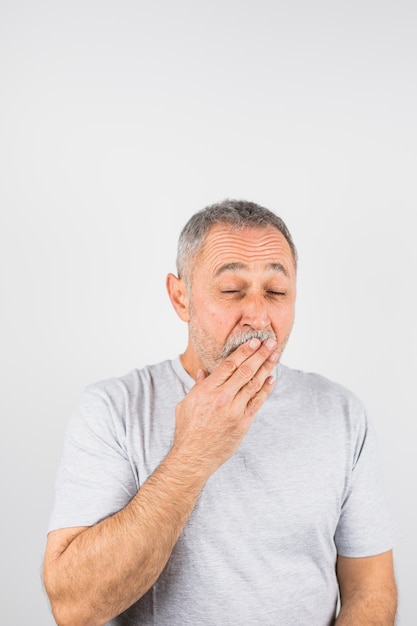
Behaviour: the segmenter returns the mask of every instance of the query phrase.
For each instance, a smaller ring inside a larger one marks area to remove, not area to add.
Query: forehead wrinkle
[[[258,229],[250,228],[236,231],[224,226],[216,225],[209,231],[196,259],[199,268],[209,269],[212,276],[221,274],[223,266],[228,266],[229,271],[248,269],[249,272],[256,265],[259,269],[260,265],[268,272],[279,272],[288,277],[292,276],[291,268],[287,265],[293,261],[291,250],[283,235],[273,228]]]

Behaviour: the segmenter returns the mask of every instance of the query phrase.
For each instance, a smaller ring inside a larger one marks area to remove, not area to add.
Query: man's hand
[[[249,429],[255,415],[271,392],[274,380],[271,373],[278,359],[278,354],[275,350],[277,343],[274,339],[270,338],[261,344],[260,339],[252,339],[239,347],[208,376],[199,370],[196,384],[182,401],[177,405],[175,438],[172,452],[175,456],[184,457],[184,461],[196,469],[200,469],[209,476],[234,454]]]

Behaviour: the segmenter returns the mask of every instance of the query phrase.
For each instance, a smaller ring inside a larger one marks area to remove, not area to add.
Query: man
[[[59,626],[139,625],[180,626],[211,625],[330,626],[393,625],[396,611],[396,589],[392,563],[393,529],[384,505],[373,432],[360,401],[351,392],[319,376],[292,370],[279,363],[294,321],[297,253],[285,224],[275,214],[251,202],[226,201],[195,214],[180,234],[177,277],[169,274],[166,287],[175,310],[189,328],[188,346],[182,356],[87,388],[69,425],[45,554],[44,581]],[[339,591],[341,608],[336,620]]]

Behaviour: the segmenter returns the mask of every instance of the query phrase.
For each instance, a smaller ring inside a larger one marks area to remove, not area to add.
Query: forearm
[[[136,602],[152,585],[161,573],[205,483],[206,477],[192,473],[185,463],[172,455],[168,456],[125,508],[116,514],[79,534],[48,567],[45,583],[57,621],[62,626],[76,625],[101,626]]]
[[[392,550],[373,556],[358,558],[338,556],[336,569],[338,578],[341,598],[341,610],[336,622],[336,626],[390,626],[394,625],[397,606],[397,588],[394,574]]]
[[[387,590],[386,592],[380,591],[373,593],[357,593],[341,604],[341,610],[335,624],[335,626],[373,626],[394,626],[397,604],[397,599],[395,590]]]

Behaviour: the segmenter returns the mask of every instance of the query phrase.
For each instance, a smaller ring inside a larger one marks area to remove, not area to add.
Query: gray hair
[[[271,211],[255,203],[242,200],[235,200],[227,199],[222,202],[211,205],[194,214],[181,231],[178,243],[177,266],[178,277],[182,277],[188,288],[191,284],[191,264],[203,246],[206,237],[211,227],[217,224],[228,224],[236,231],[251,227],[259,228],[274,227],[284,236],[290,247],[296,267],[297,265],[297,252],[290,233],[283,220]]]

